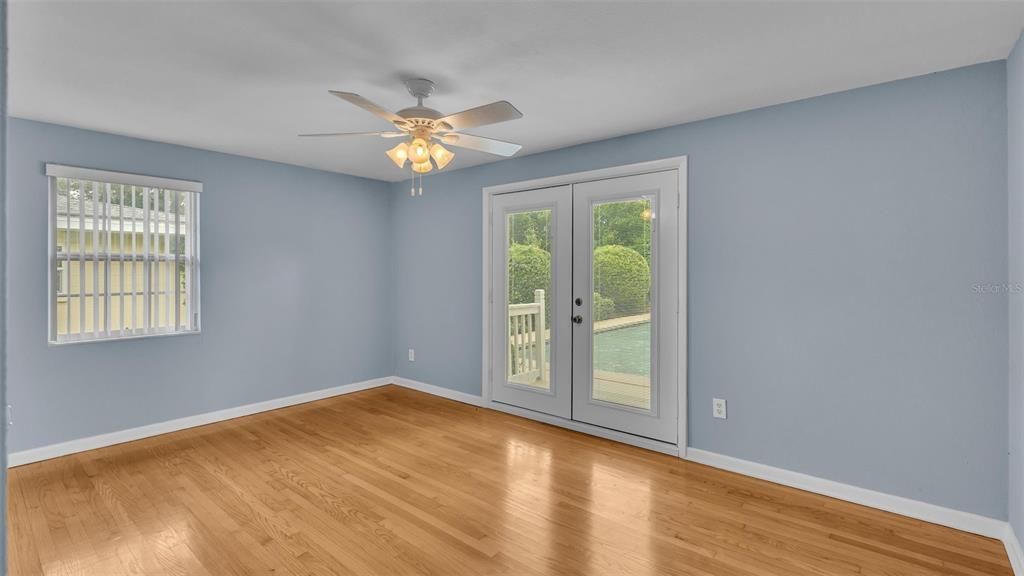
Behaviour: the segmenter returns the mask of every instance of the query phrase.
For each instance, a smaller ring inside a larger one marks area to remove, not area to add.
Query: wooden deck
[[[637,375],[595,370],[593,391],[595,397],[601,400],[638,408],[646,409],[650,408],[651,389],[649,377]],[[550,389],[546,380],[538,380],[521,376],[510,377],[511,382],[544,390]]]
[[[644,409],[650,408],[651,389],[649,377],[638,375],[594,370],[593,396],[599,400]]]

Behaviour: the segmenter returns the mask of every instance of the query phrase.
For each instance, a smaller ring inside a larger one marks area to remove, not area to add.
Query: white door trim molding
[[[690,447],[687,453],[686,460],[732,472],[874,508],[992,538],[1002,540],[1006,537],[1007,522],[1000,520],[855,486],[699,449]]]
[[[678,217],[679,222],[677,320],[678,338],[678,440],[675,451],[680,457],[685,457],[687,450],[687,377],[688,373],[687,350],[687,334],[688,318],[687,309],[688,239],[687,208],[688,204],[687,177],[687,156],[678,156],[657,160],[485,187],[482,190],[483,253],[482,260],[482,400],[485,406],[507,412],[514,408],[492,400],[490,365],[491,336],[490,327],[490,308],[492,297],[491,274],[491,241],[492,221],[491,198],[496,195],[593,181],[677,169],[679,202]],[[539,413],[524,410],[520,416],[547,422]],[[601,436],[612,431],[590,425],[591,431],[578,430]],[[627,439],[612,438],[617,440],[633,444]],[[621,434],[629,439],[631,435]]]
[[[8,468],[105,447],[236,418],[365,390],[391,384],[393,379],[388,376],[269,400],[132,428],[63,442],[8,454]]]
[[[593,181],[676,169],[685,170],[687,162],[687,156],[676,156],[662,159],[554,176],[485,187],[483,193],[485,198],[499,194],[588,182]]]

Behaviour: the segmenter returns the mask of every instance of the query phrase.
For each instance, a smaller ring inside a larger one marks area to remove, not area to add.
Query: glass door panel
[[[506,213],[507,238],[506,243],[507,276],[506,333],[507,348],[506,375],[508,382],[545,390],[550,390],[550,371],[548,367],[550,338],[547,294],[551,294],[552,274],[550,250],[552,209]]]
[[[593,204],[592,273],[593,296],[591,301],[593,370],[592,399],[647,410],[651,409],[651,365],[652,361],[651,298],[651,273],[653,197],[642,197]]]

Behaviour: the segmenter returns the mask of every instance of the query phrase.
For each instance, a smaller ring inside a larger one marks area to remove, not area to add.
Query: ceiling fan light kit
[[[442,170],[454,159],[455,154],[446,148],[441,143],[506,157],[512,156],[521,149],[520,145],[463,133],[456,131],[521,118],[523,114],[507,101],[499,101],[446,116],[438,111],[423,105],[423,101],[434,93],[435,85],[430,79],[406,79],[405,84],[410,94],[417,99],[417,105],[393,113],[357,94],[330,90],[331,94],[366,110],[391,123],[396,130],[377,132],[300,134],[306,137],[380,136],[386,138],[402,137],[406,139],[384,153],[401,169],[410,161],[414,176],[420,174],[419,195],[422,195],[422,175],[435,169]],[[414,183],[410,195],[417,195]]]

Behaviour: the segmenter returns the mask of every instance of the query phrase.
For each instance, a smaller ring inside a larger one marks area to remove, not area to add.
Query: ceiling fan
[[[521,118],[523,114],[511,104],[503,100],[448,115],[423,105],[423,101],[434,93],[435,85],[431,80],[421,79],[406,79],[405,84],[410,94],[417,99],[417,105],[393,113],[357,94],[331,90],[330,94],[360,107],[393,124],[395,130],[372,132],[300,134],[305,137],[379,136],[385,138],[402,138],[406,139],[385,153],[400,169],[409,161],[413,172],[421,176],[433,170],[435,166],[439,170],[447,166],[455,155],[441,144],[475,150],[506,157],[512,156],[521,149],[521,145],[459,132],[462,130]],[[422,195],[422,179],[419,191]]]

